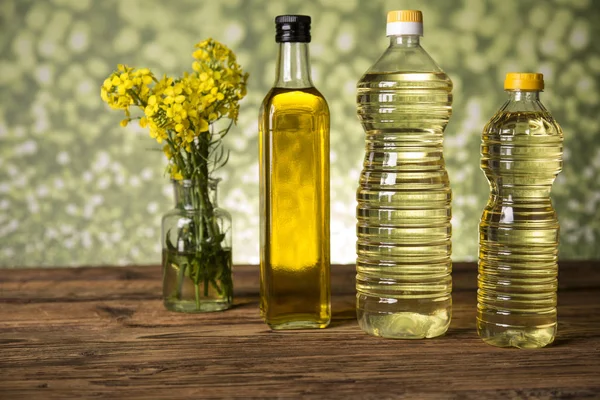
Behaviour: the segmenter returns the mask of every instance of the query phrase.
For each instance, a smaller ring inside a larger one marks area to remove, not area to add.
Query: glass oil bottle
[[[260,206],[260,308],[263,319],[273,329],[323,328],[328,326],[331,317],[330,296],[329,169],[329,111],[327,102],[311,81],[308,47],[310,40],[310,16],[284,15],[276,18],[276,41],[280,44],[275,84],[262,103],[259,120]]]

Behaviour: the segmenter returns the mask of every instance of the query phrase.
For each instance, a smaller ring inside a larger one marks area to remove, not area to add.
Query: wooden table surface
[[[454,265],[454,315],[449,331],[441,338],[413,341],[389,340],[367,336],[357,326],[354,311],[354,266],[336,266],[332,267],[333,323],[326,330],[272,332],[261,321],[258,309],[258,267],[238,266],[234,268],[235,307],[225,312],[187,315],[165,311],[160,300],[161,282],[160,268],[155,266],[57,269],[2,270],[0,276],[0,399],[113,398],[167,399],[209,397],[242,398],[289,397],[314,398],[398,398],[413,399],[446,398],[450,399],[511,398],[600,398],[600,262],[561,263],[559,281],[559,333],[554,346],[539,350],[500,349],[486,345],[477,337],[475,329],[476,286],[476,265],[460,263]]]

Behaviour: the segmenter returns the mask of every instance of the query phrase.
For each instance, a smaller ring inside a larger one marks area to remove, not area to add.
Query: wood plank
[[[314,398],[466,398],[600,398],[600,280],[597,272],[600,263],[585,262],[561,265],[561,286],[559,294],[559,334],[553,346],[537,351],[498,349],[484,344],[475,333],[475,299],[476,266],[472,264],[455,264],[454,316],[448,333],[440,338],[416,341],[396,341],[370,337],[358,328],[354,315],[354,266],[333,267],[334,320],[330,328],[316,331],[272,332],[261,321],[258,310],[258,269],[254,266],[235,267],[235,307],[227,312],[193,315],[165,312],[160,301],[160,270],[157,266],[137,267],[28,270],[4,270],[0,282],[0,399],[61,398],[141,398],[148,399],[214,397],[238,398],[291,397]]]
[[[88,268],[59,268],[45,269],[5,270],[0,276],[0,299],[7,303],[18,303],[45,302],[67,299],[71,301],[96,301],[108,299],[124,299],[138,300],[159,299],[161,290],[161,274],[159,266],[137,266],[139,267]],[[593,282],[600,282],[600,268],[594,268],[593,264],[588,262],[562,263],[559,282],[560,291],[586,288]],[[235,296],[244,296],[257,295],[259,282],[258,266],[234,266]],[[332,292],[335,299],[338,294],[355,294],[354,265],[339,266],[332,266]],[[453,280],[454,292],[465,290],[473,290],[476,286],[476,265],[467,263],[458,263],[454,264]],[[562,271],[571,271],[574,273],[566,273]]]

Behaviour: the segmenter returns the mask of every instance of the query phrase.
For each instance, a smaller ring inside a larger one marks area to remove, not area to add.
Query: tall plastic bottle
[[[330,116],[326,100],[313,84],[310,73],[309,52],[311,17],[302,15],[284,15],[276,17],[276,41],[280,45],[274,86],[266,96],[261,106],[259,121],[260,211],[260,306],[263,319],[273,329],[327,328],[331,318],[330,282],[329,136]]]
[[[480,336],[486,343],[501,347],[538,348],[552,343],[556,334],[557,318],[556,309],[558,237],[559,225],[550,197],[551,186],[562,168],[563,134],[560,127],[540,101],[540,92],[545,88],[542,73],[508,73],[503,87],[508,93],[508,100],[483,129],[481,152],[481,167],[490,184],[491,194],[480,221],[477,330]]]
[[[360,327],[369,334],[391,338],[429,338],[441,335],[447,330],[451,317],[451,191],[443,155],[443,132],[451,116],[452,83],[449,78],[420,45],[420,37],[424,35],[421,11],[403,10],[389,12],[387,18],[387,35],[390,39],[390,45],[380,58],[364,75],[358,83],[358,115],[366,134],[366,151],[357,196],[357,316]]]

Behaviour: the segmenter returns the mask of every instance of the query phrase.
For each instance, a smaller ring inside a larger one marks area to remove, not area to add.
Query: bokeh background
[[[600,258],[600,106],[600,2],[589,0],[476,0],[468,1],[306,0],[284,1],[258,0],[1,0],[0,13],[0,267],[159,263],[160,215],[172,207],[172,197],[162,154],[147,132],[135,126],[120,128],[121,114],[108,109],[100,100],[99,86],[118,62],[152,69],[155,73],[178,74],[191,68],[193,44],[210,36],[231,46],[250,75],[248,95],[242,104],[239,123],[225,141],[231,152],[230,162],[221,173],[220,205],[228,209],[234,217],[234,263],[258,263],[258,201],[257,114],[260,103],[273,83],[277,46],[274,41],[274,16],[285,13],[301,13],[313,16],[313,40],[311,50],[314,82],[327,98],[331,111],[331,202],[332,260],[336,263],[352,263],[355,259],[355,192],[363,155],[364,136],[355,114],[355,82],[386,48],[385,11],[406,8],[422,9],[425,21],[424,47],[451,77],[455,85],[454,114],[446,131],[445,152],[453,190],[453,260],[475,260],[477,255],[477,225],[488,194],[488,184],[479,168],[480,129],[506,99],[501,87],[507,71],[538,71],[544,73],[547,87],[543,100],[565,131],[565,167],[554,186],[553,197],[561,225],[560,258],[565,259]]]

